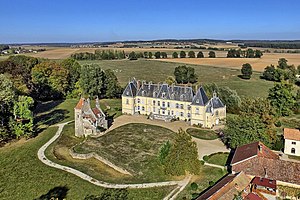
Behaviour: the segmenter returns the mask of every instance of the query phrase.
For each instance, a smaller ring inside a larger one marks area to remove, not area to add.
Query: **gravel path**
[[[82,172],[72,168],[55,163],[48,159],[45,155],[45,150],[57,139],[58,139],[62,132],[64,126],[70,122],[65,122],[67,123],[62,123],[57,125],[58,129],[55,135],[46,143],[39,149],[37,154],[40,161],[49,166],[52,167],[68,172],[77,176],[84,180],[85,180],[95,185],[100,186],[106,188],[147,188],[156,187],[169,186],[173,186],[177,185],[178,186],[176,189],[179,187],[179,192],[174,193],[176,194],[171,194],[174,190],[166,197],[169,199],[171,199],[176,195],[175,197],[183,190],[188,183],[191,177],[192,176],[188,176],[184,179],[180,181],[176,181],[156,182],[152,183],[134,184],[116,184],[104,182],[96,179]]]

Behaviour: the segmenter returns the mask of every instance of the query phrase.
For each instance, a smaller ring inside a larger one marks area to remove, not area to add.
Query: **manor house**
[[[212,98],[208,98],[203,88],[201,86],[194,94],[192,87],[184,86],[169,85],[164,83],[162,84],[156,84],[137,81],[133,78],[127,85],[122,95],[122,113],[132,115],[137,114],[148,115],[150,119],[159,119],[167,121],[171,121],[172,119],[176,119],[189,121],[191,125],[199,125],[207,128],[211,128],[221,122],[219,121],[226,118],[226,107],[218,97],[214,93]]]

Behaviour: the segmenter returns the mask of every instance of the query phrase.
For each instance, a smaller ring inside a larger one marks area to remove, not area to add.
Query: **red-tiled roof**
[[[84,98],[80,98],[80,99],[75,108],[76,109],[82,109],[84,102]]]
[[[273,152],[273,151],[266,147],[263,143],[259,142],[255,142],[248,144],[238,147],[235,151],[233,158],[231,162],[232,165],[238,163],[256,156],[268,158],[273,159],[279,159],[279,156]]]
[[[97,108],[93,108],[92,110],[95,115],[98,116],[96,115],[101,114],[100,110]]]
[[[256,177],[252,180],[252,183],[257,185],[260,186],[271,188],[276,190],[276,180],[271,180],[266,178]]]
[[[258,195],[253,193],[249,193],[244,199],[245,200],[262,200]]]
[[[213,200],[222,200],[233,199],[235,194],[243,190],[250,184],[251,178],[247,176],[244,172],[240,172],[239,174],[230,174],[225,177],[218,182],[208,190],[198,197],[197,200],[208,200],[206,199]]]
[[[296,140],[300,141],[300,130],[296,129],[284,128],[284,139]]]

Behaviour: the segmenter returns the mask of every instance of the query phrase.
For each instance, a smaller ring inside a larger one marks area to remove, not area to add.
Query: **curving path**
[[[192,176],[188,176],[184,179],[180,181],[175,181],[157,182],[153,183],[133,184],[117,184],[109,183],[97,180],[90,176],[82,172],[72,168],[55,163],[48,159],[45,155],[45,151],[55,140],[59,138],[62,132],[64,126],[70,122],[65,122],[67,123],[62,123],[57,125],[58,129],[55,135],[46,143],[39,149],[37,154],[40,161],[49,166],[52,167],[68,172],[77,176],[84,180],[85,180],[95,185],[100,186],[106,188],[148,188],[155,187],[170,186],[177,185],[178,187],[174,188],[179,190],[179,192],[174,193],[175,189],[165,198],[169,199],[173,199],[174,195],[176,197],[184,188],[188,183]]]

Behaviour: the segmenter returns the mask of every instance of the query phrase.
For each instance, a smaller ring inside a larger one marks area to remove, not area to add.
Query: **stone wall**
[[[119,172],[123,174],[129,175],[132,176],[132,174],[125,169],[122,168],[115,165],[109,161],[107,160],[95,153],[94,152],[86,154],[80,154],[73,151],[73,149],[70,149],[69,152],[72,158],[77,159],[85,159],[94,158],[107,165]]]

